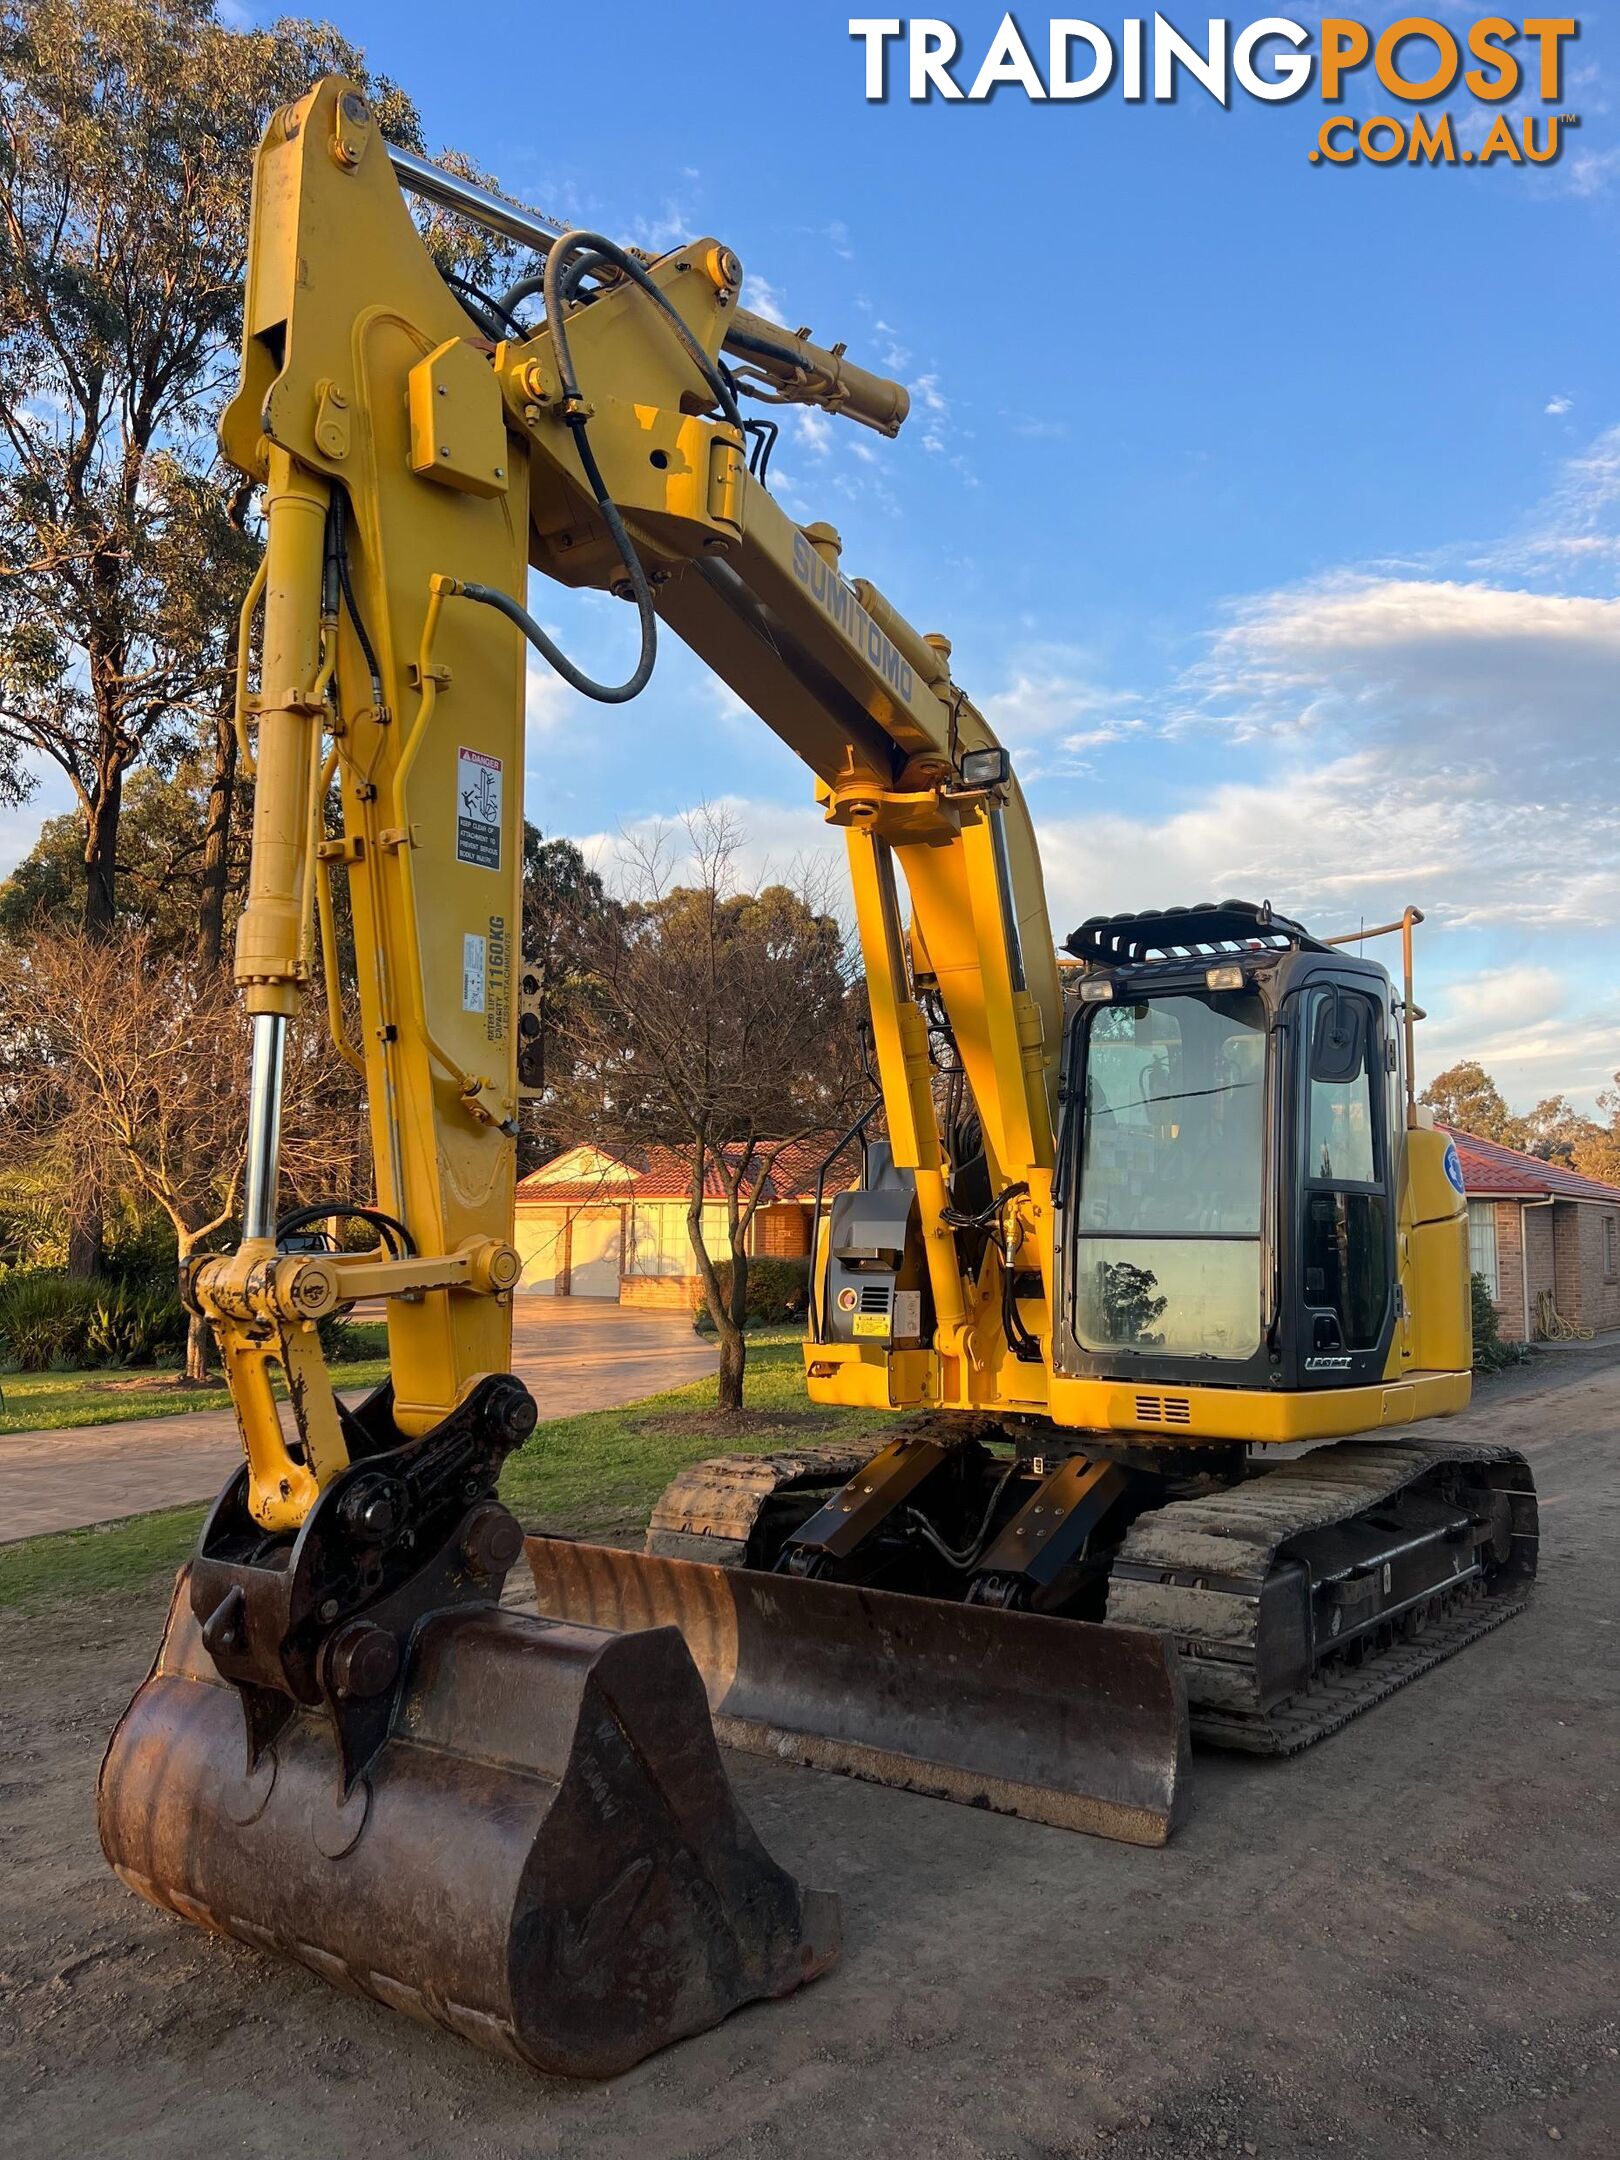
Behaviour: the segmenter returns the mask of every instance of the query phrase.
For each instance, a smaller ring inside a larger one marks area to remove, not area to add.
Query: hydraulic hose
[[[656,660],[657,621],[650,586],[621,514],[609,493],[589,441],[584,402],[568,339],[567,319],[580,279],[604,264],[611,265],[654,303],[696,367],[726,419],[742,433],[744,425],[731,384],[676,309],[636,259],[604,235],[576,228],[563,234],[550,249],[542,273],[521,279],[496,301],[483,294],[476,297],[504,315],[537,289],[542,293],[566,409],[564,417],[575,438],[581,466],[599,512],[623,564],[640,620],[641,648],[634,671],[621,685],[600,684],[569,658],[522,604],[506,593],[477,582],[456,581],[457,592],[506,616],[569,686],[599,703],[623,703],[639,695],[651,677]]]
[[[662,290],[635,258],[604,235],[576,228],[562,235],[547,255],[542,280],[547,322],[565,398],[577,400],[582,396],[573,366],[566,325],[566,295],[563,274],[574,257],[585,255],[609,263],[651,299],[669,323],[710,390],[726,419],[741,431],[743,422],[735,397],[716,364]]]
[[[490,607],[512,622],[566,683],[582,694],[600,703],[626,703],[639,695],[651,678],[656,658],[656,621],[649,588],[626,534],[619,548],[630,574],[641,619],[642,639],[639,659],[631,676],[621,685],[605,685],[584,674],[521,604],[504,591],[475,582],[457,581],[456,590],[466,598]],[[623,528],[613,504],[599,497],[598,505],[618,541]]]

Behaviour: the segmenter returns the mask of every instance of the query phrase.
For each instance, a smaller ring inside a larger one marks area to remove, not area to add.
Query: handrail
[[[1418,1123],[1415,1081],[1415,1021],[1427,1015],[1415,1005],[1413,930],[1426,919],[1421,910],[1409,905],[1397,921],[1383,925],[1340,934],[1320,940],[1323,944],[1336,947],[1358,943],[1365,939],[1401,933],[1403,949],[1403,1030],[1405,1053],[1406,1124],[1410,1130]]]

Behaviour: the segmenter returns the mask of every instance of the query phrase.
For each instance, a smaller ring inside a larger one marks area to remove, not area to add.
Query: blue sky
[[[419,102],[432,142],[456,144],[534,206],[655,247],[713,232],[743,257],[755,306],[909,382],[914,414],[897,443],[815,416],[789,425],[772,471],[788,509],[840,527],[846,573],[871,577],[921,628],[951,635],[956,673],[1012,744],[1040,827],[1056,930],[1107,907],[1261,894],[1329,931],[1420,904],[1424,1064],[1479,1053],[1520,1105],[1560,1087],[1587,1103],[1620,1061],[1620,596],[1620,311],[1613,253],[1620,214],[1620,38],[1612,5],[1585,11],[1560,107],[1583,117],[1556,166],[1425,169],[1310,165],[1319,102],[1219,107],[1193,86],[1173,105],[1035,105],[1008,91],[983,104],[867,104],[846,11],[633,0],[584,15],[467,0],[453,20],[417,0],[350,0],[340,25]],[[802,769],[668,638],[654,685],[635,707],[603,712],[535,679],[528,814],[612,860],[619,831],[726,797],[775,868],[825,844]],[[611,667],[633,640],[628,611],[547,587],[534,604],[582,657]],[[952,10],[966,50],[982,53],[1000,8]],[[1357,89],[1350,110],[1390,109]]]

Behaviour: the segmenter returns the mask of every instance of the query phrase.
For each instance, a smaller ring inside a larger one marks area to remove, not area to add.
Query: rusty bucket
[[[1186,1694],[1173,1646],[1160,1634],[626,1552],[569,1540],[531,1537],[526,1542],[540,1613],[592,1627],[680,1631],[703,1678],[719,1739],[728,1746],[1136,1844],[1163,1845],[1184,1808],[1189,1752]]]
[[[113,1733],[100,1775],[99,1830],[107,1856],[124,1882],[160,1908],[302,1964],[330,1981],[552,2074],[608,2077],[756,1999],[784,1995],[826,1969],[838,1955],[838,1906],[832,1895],[803,1889],[770,1859],[736,1802],[724,1773],[700,1679],[673,1629],[627,1636],[485,1608],[428,1618],[416,1636],[390,1739],[344,1800],[332,1733],[321,1714],[301,1709],[249,1769],[241,1704],[205,1650],[181,1573],[157,1662]]]

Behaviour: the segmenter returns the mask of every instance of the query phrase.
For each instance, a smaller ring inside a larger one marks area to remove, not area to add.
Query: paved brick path
[[[233,1413],[227,1409],[150,1418],[88,1428],[0,1435],[0,1543],[212,1498],[240,1454]],[[714,1345],[695,1336],[685,1316],[628,1310],[606,1301],[527,1297],[515,1307],[514,1367],[535,1394],[544,1420],[615,1406],[697,1379],[715,1368]]]

